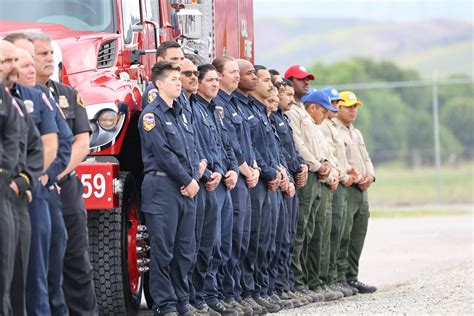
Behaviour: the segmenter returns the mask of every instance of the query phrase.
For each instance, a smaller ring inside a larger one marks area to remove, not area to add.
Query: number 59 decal
[[[106,189],[106,184],[104,175],[98,173],[94,175],[90,174],[81,174],[81,182],[83,183],[84,189],[83,198],[85,199],[90,198],[93,194],[94,197],[99,199],[104,197]]]

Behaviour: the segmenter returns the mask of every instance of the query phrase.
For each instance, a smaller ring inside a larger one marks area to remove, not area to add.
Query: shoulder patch
[[[77,104],[83,108],[85,108],[85,106],[84,102],[82,98],[79,94],[77,94],[76,101]]]
[[[151,131],[156,125],[155,117],[153,113],[147,113],[143,116],[142,121],[143,119],[143,127],[145,131]]]
[[[158,93],[157,89],[152,89],[148,91],[147,96],[147,100],[148,104],[149,104],[155,100],[158,94]]]

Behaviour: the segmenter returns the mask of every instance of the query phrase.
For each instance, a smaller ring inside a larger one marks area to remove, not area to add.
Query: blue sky
[[[254,13],[255,17],[306,17],[329,18],[358,18],[362,20],[370,20],[384,22],[401,22],[427,20],[442,18],[457,19],[469,21],[473,21],[473,0],[254,0]]]

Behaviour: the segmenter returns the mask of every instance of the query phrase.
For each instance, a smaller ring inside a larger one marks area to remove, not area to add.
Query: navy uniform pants
[[[146,174],[142,186],[142,211],[145,215],[151,247],[150,258],[150,293],[154,303],[153,308],[161,313],[172,312],[183,310],[185,305],[189,302],[188,274],[195,252],[195,201],[181,195],[178,183],[167,177]]]
[[[60,198],[62,205],[62,213],[67,232],[67,243],[64,258],[63,274],[64,278],[63,283],[63,288],[64,294],[70,315],[86,316],[97,315],[97,304],[93,280],[93,272],[88,250],[89,244],[88,239],[87,218],[87,214],[82,196],[84,188],[78,177],[73,174],[66,176],[58,182],[61,188]]]
[[[227,262],[225,270],[229,273],[223,273],[222,286],[223,295],[225,301],[235,300],[239,301],[241,300],[242,288],[240,280],[242,276],[242,265],[247,256],[250,238],[251,218],[251,212],[250,193],[245,181],[245,176],[239,175],[236,186],[230,192],[232,201],[233,215],[232,240],[232,250],[230,259]]]
[[[17,315],[19,316],[26,315],[26,306],[25,291],[30,247],[31,237],[31,223],[28,208],[28,202],[26,194],[22,194],[13,201],[14,217],[15,222],[14,226],[17,232],[16,243],[14,274],[11,289],[11,302],[13,315]]]
[[[51,224],[51,242],[49,252],[48,290],[50,306],[52,315],[68,315],[68,310],[65,299],[63,289],[63,265],[67,242],[67,233],[62,214],[62,206],[59,193],[54,185],[53,185],[48,188],[49,193],[48,200],[48,207],[50,212]]]
[[[276,284],[278,278],[278,282],[284,282],[285,278],[287,281],[287,275],[285,274],[284,265],[288,257],[290,240],[289,239],[289,211],[283,194],[278,189],[277,194],[277,205],[278,215],[276,224],[275,247],[269,266],[269,285],[267,293],[270,296],[276,292],[277,285]]]
[[[192,284],[194,291],[194,295],[193,302],[196,307],[201,307],[205,302],[206,295],[205,290],[205,281],[206,275],[210,267],[212,253],[216,238],[217,216],[218,211],[217,200],[217,196],[215,191],[209,192],[205,190],[204,185],[201,180],[200,186],[205,194],[205,202],[204,209],[201,208],[202,204],[196,208],[196,223],[195,228],[196,248],[194,268],[192,272]]]
[[[241,286],[242,284],[242,297],[245,298],[252,296],[258,296],[260,292],[260,288],[256,281],[256,275],[260,273],[259,268],[263,266],[266,252],[269,246],[271,238],[270,234],[271,214],[271,210],[270,199],[266,185],[262,180],[259,180],[257,185],[254,188],[250,189],[251,205],[252,210],[251,217],[250,241],[247,255],[243,262],[242,269]]]
[[[48,197],[49,193],[45,187],[38,183],[33,190],[33,199],[28,208],[31,222],[31,241],[28,268],[26,291],[26,303],[28,315],[51,315],[51,311],[49,303],[48,288],[48,282],[47,277],[49,262],[49,251],[51,240],[51,220],[48,205]]]
[[[206,276],[205,284],[206,296],[206,302],[209,304],[216,304],[218,300],[223,298],[221,295],[224,276],[231,277],[232,271],[228,270],[227,263],[231,256],[232,250],[233,209],[231,196],[223,181],[222,181],[215,190],[217,198],[217,220],[215,244],[211,260],[210,268]]]
[[[10,298],[10,290],[13,276],[15,251],[14,245],[16,228],[13,213],[12,202],[15,198],[14,192],[9,188],[5,180],[1,176],[1,171],[0,173],[0,214],[1,218],[0,225],[0,314],[5,315],[10,315],[12,312]]]

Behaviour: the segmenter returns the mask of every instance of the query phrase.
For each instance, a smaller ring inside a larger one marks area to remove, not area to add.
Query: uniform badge
[[[151,89],[150,91],[149,89],[147,96],[147,100],[148,104],[149,104],[155,100],[158,94],[158,93],[157,89]]]
[[[182,117],[185,124],[188,125],[188,122],[185,114],[183,113],[182,112]]]
[[[59,96],[58,102],[60,107],[63,108],[68,108],[69,106],[69,104],[67,99],[64,95],[60,95],[62,96]]]
[[[216,110],[217,110],[222,121],[224,118],[224,108],[221,106],[216,106]]]
[[[77,94],[76,101],[77,104],[83,108],[85,108],[85,104],[82,98],[79,94]]]
[[[145,131],[149,131],[153,129],[156,125],[155,118],[153,113],[146,113],[143,117],[143,127]]]
[[[27,113],[31,113],[34,112],[34,105],[33,101],[29,100],[24,100],[24,103]]]

